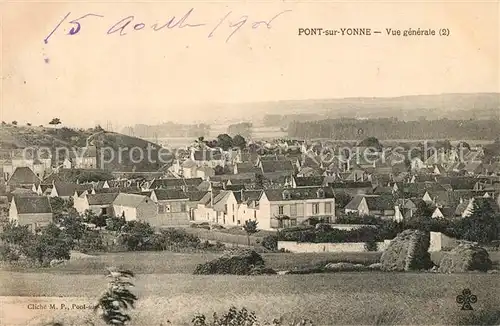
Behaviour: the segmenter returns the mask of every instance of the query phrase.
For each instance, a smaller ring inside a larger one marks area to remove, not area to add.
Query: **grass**
[[[110,253],[99,255],[89,258],[73,259],[62,265],[46,268],[42,272],[62,274],[102,274],[107,266],[115,266],[124,269],[129,269],[139,274],[175,274],[180,273],[191,274],[197,265],[219,257],[221,253],[183,253],[161,252],[125,252],[121,253]],[[379,261],[380,253],[366,252],[368,253],[304,253],[298,254],[286,253],[268,253],[262,254],[267,266],[276,270],[288,270],[296,267],[305,268],[320,265],[325,265],[329,262],[340,262],[340,261],[356,263],[370,264]],[[3,270],[25,272],[40,272],[40,269],[12,268],[5,268]]]
[[[112,266],[131,269],[137,273],[134,291],[140,298],[137,309],[132,312],[133,324],[142,325],[166,325],[167,319],[174,325],[188,325],[195,314],[202,313],[209,317],[215,312],[221,313],[234,306],[255,311],[260,321],[281,318],[286,322],[303,318],[313,320],[316,325],[337,324],[387,325],[402,324],[443,324],[466,325],[476,324],[487,325],[498,324],[500,300],[498,293],[498,275],[477,273],[454,274],[369,272],[297,275],[240,276],[228,275],[191,275],[196,265],[219,256],[215,253],[197,254],[181,254],[165,252],[130,252],[105,254],[89,258],[72,259],[68,264],[40,270],[0,271],[0,302],[4,315],[11,325],[26,325],[30,320],[53,319],[80,326],[86,318],[96,319],[90,310],[71,308],[73,304],[94,303],[108,282],[104,275],[105,267]],[[268,266],[279,270],[317,266],[331,262],[347,261],[368,264],[379,260],[380,253],[312,253],[297,254],[273,253],[262,254]],[[462,311],[454,299],[465,288],[469,288],[479,298],[472,311]],[[71,310],[27,310],[28,303],[54,304],[58,307],[64,303]],[[499,254],[494,252],[491,259],[498,262]],[[440,254],[434,253],[434,260],[439,259]]]
[[[480,313],[500,304],[500,298],[494,290],[498,288],[498,276],[485,274],[456,274],[452,275],[413,273],[347,273],[304,275],[281,275],[250,277],[240,276],[211,276],[172,274],[150,274],[137,276],[134,292],[139,296],[138,309],[131,314],[135,325],[158,325],[169,320],[175,325],[189,324],[190,319],[198,312],[210,316],[214,312],[226,311],[232,304],[238,308],[245,307],[256,312],[259,318],[268,320],[282,317],[286,321],[302,318],[312,319],[317,325],[336,324],[355,324],[374,325],[397,324],[458,324],[468,319],[474,312],[463,312],[455,301],[455,296],[467,287],[479,298],[474,307],[481,320],[496,318],[494,313]],[[62,303],[67,305],[93,302],[105,287],[107,281],[103,275],[59,275],[47,273],[12,273],[0,272],[0,280],[4,285],[0,290],[0,296],[44,296],[48,298],[0,297],[3,310],[9,313],[9,307],[21,307],[28,303],[52,303],[58,306]],[[66,320],[83,320],[84,316],[92,316],[91,312],[82,310],[56,311],[44,310],[30,317],[31,312],[26,309],[26,316],[17,317],[33,318],[50,315]]]

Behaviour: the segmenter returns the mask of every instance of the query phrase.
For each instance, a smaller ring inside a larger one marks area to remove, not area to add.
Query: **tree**
[[[31,126],[32,124],[28,122],[27,125],[27,126]]]
[[[458,149],[462,148],[466,149],[471,150],[471,149],[470,145],[466,142],[465,141],[461,141],[457,146]]]
[[[239,135],[234,136],[233,141],[233,146],[238,148],[241,150],[245,149],[247,144],[247,142],[245,139],[245,138],[238,134]]]
[[[70,259],[71,242],[59,228],[55,224],[51,223],[32,239],[34,239],[23,248],[23,253],[31,260],[38,263],[43,266],[48,265],[53,259],[62,259],[66,260]]]
[[[338,208],[343,209],[353,198],[348,194],[344,192],[338,192],[335,196],[335,204],[336,208]]]
[[[123,226],[121,235],[122,239],[122,243],[126,245],[128,250],[132,251],[147,250],[149,242],[150,237],[153,236],[154,232],[153,228],[147,223],[139,221],[129,221]]]
[[[15,121],[13,121],[10,123],[15,126],[19,123],[18,122],[14,120]]]
[[[233,147],[233,139],[227,134],[219,134],[217,137],[217,146],[221,148],[225,151],[226,151]]]
[[[71,239],[77,242],[81,239],[84,233],[85,229],[85,227],[77,216],[73,214],[69,214],[66,216],[61,218],[60,224],[63,229],[64,233]]]
[[[473,207],[471,215],[461,220],[459,224],[459,231],[461,234],[463,239],[476,242],[483,244],[487,244],[494,240],[498,240],[500,235],[499,233],[500,229],[500,217],[489,200],[475,199],[473,202]]]
[[[264,179],[263,175],[259,174],[257,174],[255,179],[256,189],[264,189]]]
[[[224,168],[222,166],[218,165],[216,167],[215,165],[214,171],[215,175],[220,175],[224,174]]]
[[[246,220],[244,226],[243,224],[243,228],[247,234],[248,244],[250,247],[250,235],[255,233],[258,231],[257,228],[258,222],[254,220]]]
[[[107,289],[100,298],[94,309],[95,312],[100,311],[101,319],[108,325],[124,325],[132,319],[127,313],[128,308],[134,308],[135,303],[139,298],[128,289],[134,286],[129,280],[135,276],[130,270],[119,270],[115,268],[108,268],[108,277],[111,279]]]
[[[360,142],[358,144],[359,147],[369,147],[374,148],[378,150],[382,150],[382,146],[378,139],[374,137],[369,137],[364,139]]]
[[[57,125],[62,123],[60,119],[58,118],[54,118],[48,123],[51,125]]]

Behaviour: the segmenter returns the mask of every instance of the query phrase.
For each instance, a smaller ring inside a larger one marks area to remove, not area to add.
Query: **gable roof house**
[[[258,164],[262,170],[264,177],[269,180],[274,180],[278,179],[282,177],[291,177],[295,172],[294,166],[290,160],[271,160],[269,161],[262,161]]]
[[[49,197],[59,197],[64,199],[68,199],[74,196],[76,191],[78,196],[85,192],[90,193],[93,189],[92,184],[80,184],[61,182],[53,181],[52,187]]]
[[[40,183],[41,181],[29,167],[17,167],[6,183],[9,188],[12,189],[16,187],[24,187],[31,186],[34,184]]]
[[[193,148],[191,151],[190,159],[195,162],[198,166],[209,166],[213,168],[220,166],[224,167],[226,163],[225,158],[223,154],[220,150],[210,149],[205,149],[197,150]]]
[[[113,203],[119,193],[109,193],[87,194],[86,193],[74,199],[74,208],[82,215],[87,209],[91,211],[98,216],[107,216],[109,217],[114,216],[113,207]]]
[[[208,192],[206,196],[202,199],[195,210],[195,221],[200,222],[208,222],[211,224],[231,226],[235,226],[241,224],[241,222],[238,218],[238,203],[233,191],[229,190],[222,190],[218,192],[214,191]]]
[[[370,195],[356,195],[345,207],[345,213],[356,213],[360,215],[360,216],[369,215],[380,217],[393,217],[396,215],[396,211],[394,203],[393,198],[388,196]]]
[[[303,177],[299,177],[295,176],[297,177],[292,177],[291,182],[292,180],[292,185],[291,183],[292,188],[308,187],[312,187],[315,186],[320,187],[325,185],[324,183],[325,177],[321,176]]]
[[[332,187],[305,187],[303,188],[293,188],[265,189],[259,199],[258,207],[257,220],[261,229],[276,230],[276,229],[292,227],[304,223],[313,218],[319,221],[328,222],[333,222],[335,219],[335,199]]]
[[[197,190],[196,188],[203,182],[203,178],[183,178],[179,179],[175,178],[168,178],[164,179],[154,179],[147,189],[167,189],[187,191],[192,190]]]
[[[143,195],[133,194],[119,193],[113,202],[113,209],[115,216],[120,217],[124,217],[126,221],[130,221],[135,220],[148,222],[155,217],[158,213],[157,205],[151,198]]]
[[[81,148],[75,156],[73,160],[74,160],[74,164],[75,168],[80,169],[94,169],[98,168],[98,152],[96,146],[90,144],[89,146]]]
[[[188,203],[189,205],[190,198],[185,192],[178,190],[155,189],[151,193],[150,197],[157,205],[157,215],[149,220],[150,224],[160,227],[187,226],[190,220]]]
[[[12,199],[9,210],[9,220],[12,222],[22,226],[28,225],[28,227],[31,231],[35,232],[38,228],[46,226],[53,222],[53,215],[51,205],[48,197],[44,196],[14,196]]]

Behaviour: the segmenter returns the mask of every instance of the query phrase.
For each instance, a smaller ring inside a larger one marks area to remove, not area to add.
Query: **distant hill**
[[[103,162],[109,161],[102,168],[114,171],[156,171],[164,164],[158,161],[158,150],[160,146],[151,142],[135,137],[125,135],[118,133],[88,129],[55,128],[45,127],[1,125],[0,130],[0,151],[4,159],[9,156],[12,149],[20,149],[30,147],[45,147],[54,150],[59,147],[68,148],[78,148],[86,146],[87,141],[101,149],[97,154],[102,153]],[[152,159],[148,161],[148,145],[150,149]],[[119,155],[121,150],[121,160]]]
[[[406,121],[411,121],[423,119],[434,120],[446,118],[452,120],[487,119],[500,119],[500,93],[458,93],[454,94],[421,95],[394,97],[365,97],[330,99],[289,100],[261,102],[209,104],[195,108],[209,113],[212,118],[206,120],[205,124],[211,124],[213,129],[215,124],[226,125],[243,122],[249,122],[256,126],[261,124],[268,126],[287,128],[292,121],[308,121],[326,119],[349,118],[367,119],[390,118]],[[127,127],[123,132],[141,137],[184,137],[207,136],[207,126],[203,125],[204,129],[200,130],[199,125],[177,125],[172,122],[149,126],[139,125]]]

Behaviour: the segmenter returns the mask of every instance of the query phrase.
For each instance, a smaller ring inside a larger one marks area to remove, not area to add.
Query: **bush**
[[[460,244],[449,252],[444,253],[439,264],[439,272],[450,273],[473,271],[475,270],[485,272],[492,268],[492,261],[490,260],[488,252],[483,248],[473,244]]]
[[[82,253],[95,252],[104,251],[105,249],[103,238],[99,232],[95,230],[88,230],[84,232],[82,237],[77,247],[79,251],[84,252]]]
[[[205,275],[216,274],[225,274],[248,275],[257,267],[264,267],[264,261],[260,255],[253,250],[243,250],[245,251],[227,252],[221,257],[203,264],[199,264],[195,269],[194,274],[201,274]]]
[[[6,244],[0,246],[0,260],[5,261],[10,263],[11,262],[18,261],[20,258],[20,254],[19,250],[8,244]]]
[[[433,266],[428,250],[430,242],[429,235],[428,233],[418,230],[405,230],[399,234],[396,238],[392,240],[388,247],[384,252],[381,257],[382,270],[387,271],[399,271],[422,270],[427,270]]]
[[[274,235],[269,235],[262,238],[261,245],[265,248],[271,251],[277,251],[278,249],[278,237]]]
[[[378,251],[378,243],[373,239],[370,240],[365,242],[364,246],[365,250],[370,252],[377,251]]]

